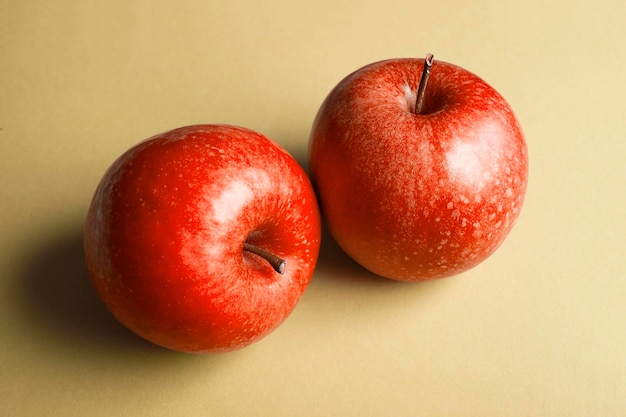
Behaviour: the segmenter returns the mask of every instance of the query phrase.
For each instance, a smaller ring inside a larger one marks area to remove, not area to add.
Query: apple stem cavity
[[[415,109],[415,114],[422,114],[424,110],[425,102],[425,94],[426,88],[430,74],[431,69],[433,64],[434,56],[432,53],[427,54],[424,62],[424,66],[420,82],[418,87],[416,104]]]
[[[272,267],[277,273],[282,274],[284,273],[286,264],[285,260],[259,247],[252,244],[246,242],[244,245],[244,250],[248,251],[257,255],[265,259]]]

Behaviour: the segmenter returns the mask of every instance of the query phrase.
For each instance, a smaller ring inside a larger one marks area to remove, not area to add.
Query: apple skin
[[[320,238],[320,216],[315,194],[306,173],[288,153],[265,136],[240,127],[225,125],[194,125],[162,133],[137,144],[117,159],[105,174],[97,188],[86,217],[84,232],[85,257],[91,279],[100,298],[117,319],[136,334],[158,345],[178,351],[203,353],[229,351],[242,348],[260,339],[278,327],[293,310],[311,279],[319,252]],[[277,273],[264,258],[243,249],[245,241],[281,257],[287,262],[284,274]]]
[[[314,121],[309,140],[310,175],[317,193],[323,216],[331,234],[344,251],[358,263],[375,274],[400,281],[420,281],[451,276],[474,267],[491,255],[506,238],[520,214],[527,186],[528,156],[523,131],[511,108],[500,94],[477,76],[455,65],[434,60],[425,92],[425,106],[421,114],[415,114],[416,95],[424,66],[424,59],[401,58],[375,62],[348,75],[329,94],[321,106]]]

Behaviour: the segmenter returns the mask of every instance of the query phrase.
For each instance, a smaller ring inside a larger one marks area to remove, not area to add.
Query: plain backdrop
[[[0,385],[0,414],[7,416],[326,416],[626,416],[626,253],[626,120],[625,116],[626,9],[619,0],[439,1],[240,1],[146,1],[0,0]],[[189,355],[171,352],[142,341],[118,324],[101,305],[89,283],[82,257],[82,221],[98,180],[116,157],[138,141],[169,129],[193,123],[231,123],[263,132],[287,148],[305,167],[309,128],[324,97],[341,78],[367,63],[388,58],[428,54],[474,71],[501,92],[515,110],[526,133],[530,159],[530,181],[523,213],[505,244],[485,263],[455,278],[419,284],[402,284],[373,276],[355,264],[325,234],[319,263],[311,285],[289,319],[275,332],[250,348],[223,355]]]

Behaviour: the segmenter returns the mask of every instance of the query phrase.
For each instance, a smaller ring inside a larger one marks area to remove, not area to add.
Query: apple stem
[[[415,114],[422,114],[425,104],[425,94],[426,88],[430,74],[431,69],[433,64],[434,55],[430,53],[425,57],[424,66],[422,74],[417,93],[417,97],[415,109]]]
[[[257,255],[265,259],[272,267],[277,273],[282,274],[285,272],[286,261],[273,254],[259,247],[246,242],[244,245],[244,250],[248,251]]]

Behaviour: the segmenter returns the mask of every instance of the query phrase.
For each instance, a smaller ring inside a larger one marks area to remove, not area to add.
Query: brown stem
[[[434,55],[430,53],[425,57],[424,66],[421,78],[418,89],[415,110],[415,114],[422,114],[425,104],[425,94],[426,88],[430,74],[431,69],[433,64]]]
[[[257,255],[265,259],[272,267],[278,274],[283,274],[285,270],[286,262],[282,259],[275,255],[259,247],[246,242],[244,245],[244,250],[248,251]]]

